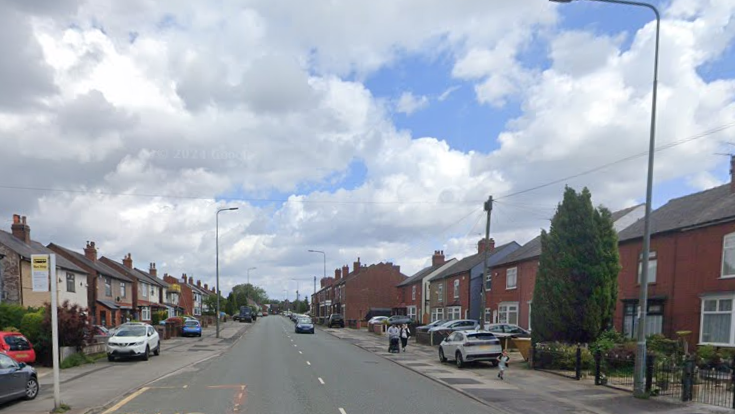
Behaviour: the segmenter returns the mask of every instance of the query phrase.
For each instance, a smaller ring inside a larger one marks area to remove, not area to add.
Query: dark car
[[[251,307],[243,306],[240,309],[240,313],[238,319],[241,322],[247,322],[252,323],[253,321],[253,316]]]
[[[344,328],[345,324],[343,316],[340,314],[331,314],[328,320],[327,326],[330,328],[337,326]]]
[[[309,333],[314,334],[314,325],[311,319],[303,317],[297,320],[295,324],[295,333]]]
[[[0,403],[20,398],[30,400],[37,397],[39,390],[39,386],[37,374],[34,368],[24,363],[19,363],[5,353],[0,352],[0,385]]]
[[[433,327],[441,325],[449,321],[447,320],[437,320],[435,321],[430,323],[426,325],[420,326],[416,328],[416,332],[424,332],[424,333],[429,331],[429,329],[433,328]]]
[[[387,321],[388,325],[393,325],[400,324],[398,325],[407,324],[413,324],[415,321],[411,318],[407,316],[403,315],[395,315],[390,317]]]

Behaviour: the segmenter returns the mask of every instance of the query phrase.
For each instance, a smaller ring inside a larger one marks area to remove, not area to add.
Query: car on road
[[[113,361],[119,357],[139,357],[147,361],[152,351],[157,357],[160,353],[160,339],[158,334],[152,326],[144,323],[128,323],[118,329],[116,333],[108,339],[107,346],[108,361]]]
[[[416,328],[416,332],[428,332],[430,328],[441,325],[449,321],[450,320],[436,320],[436,321],[429,323],[430,324],[420,326]]]
[[[314,325],[311,318],[305,317],[301,317],[296,321],[295,326],[295,333],[309,333],[313,334],[315,333],[314,329]]]
[[[376,317],[372,317],[368,322],[368,325],[381,324],[385,323],[389,318],[390,317],[384,316],[374,316]]]
[[[479,325],[478,321],[469,319],[461,319],[459,320],[452,320],[448,321],[443,324],[435,326],[429,329],[428,332],[445,331],[472,330],[479,329]]]
[[[388,325],[393,325],[412,324],[416,322],[411,318],[407,316],[403,315],[394,315],[388,318]]]
[[[15,360],[5,353],[0,352],[0,403],[22,398],[29,400],[36,398],[40,389],[38,381],[38,377],[35,369],[29,365]]]
[[[202,333],[202,330],[200,322],[195,320],[186,320],[182,328],[182,336],[186,337],[187,336],[194,336],[201,337]]]
[[[331,314],[328,320],[327,326],[330,328],[337,326],[344,328],[345,324],[343,316],[340,314]]]
[[[520,326],[512,324],[496,323],[498,324],[486,324],[484,330],[491,332],[498,338],[531,338],[531,332],[520,327]]]
[[[468,362],[489,361],[493,366],[497,366],[498,362],[497,358],[502,354],[502,348],[499,339],[493,334],[489,332],[481,330],[469,330],[467,331],[458,331],[454,332],[444,339],[439,346],[439,358],[442,363],[447,362],[450,358],[454,360],[458,368],[463,368]]]
[[[12,332],[0,331],[0,352],[4,352],[18,362],[30,364],[34,363],[36,359],[36,355],[33,346],[25,336],[18,332]]]
[[[253,321],[253,317],[252,310],[250,307],[246,306],[241,306],[240,308],[240,312],[238,316],[238,320],[241,322],[245,322],[252,323]]]

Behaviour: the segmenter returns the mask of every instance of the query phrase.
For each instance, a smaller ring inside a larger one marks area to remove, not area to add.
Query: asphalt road
[[[258,320],[232,348],[220,356],[198,365],[190,370],[152,383],[114,405],[104,414],[245,413],[264,413],[352,414],[357,413],[410,414],[419,412],[476,414],[492,412],[489,408],[444,386],[373,354],[318,330],[315,335],[294,334],[292,322],[280,316],[269,316]]]

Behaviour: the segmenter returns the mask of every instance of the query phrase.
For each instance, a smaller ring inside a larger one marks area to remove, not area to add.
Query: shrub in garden
[[[35,344],[41,337],[44,333],[43,326],[44,316],[44,312],[32,312],[24,315],[20,325],[20,331],[31,343]]]
[[[20,327],[22,318],[28,311],[24,306],[0,303],[0,328],[5,329],[8,327]]]

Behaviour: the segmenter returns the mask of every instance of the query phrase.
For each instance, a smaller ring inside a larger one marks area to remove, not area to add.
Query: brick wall
[[[436,281],[432,281],[430,285],[430,311],[436,308],[444,308],[444,318],[448,318],[448,307],[461,307],[460,312],[459,319],[464,319],[468,311],[470,303],[470,271],[467,271],[452,275],[443,279]],[[455,295],[455,281],[458,281],[457,295]],[[439,288],[441,284],[443,288],[440,301]]]
[[[486,307],[495,315],[501,303],[514,302],[518,303],[518,325],[529,330],[529,312],[532,312],[532,303],[530,307],[528,302],[532,301],[539,262],[537,258],[535,258],[516,263],[498,266],[492,269],[492,279],[491,290],[486,292]],[[516,288],[507,288],[507,277],[508,269],[516,268]],[[487,322],[494,322],[494,320],[486,321]]]
[[[0,244],[0,252],[6,257],[2,259],[3,273],[3,288],[6,296],[3,300],[3,302],[14,304],[21,304],[22,300],[21,294],[20,275],[20,258],[18,254],[9,249],[5,246]]]
[[[395,286],[405,280],[405,276],[400,273],[400,267],[389,263],[380,263],[365,267],[360,267],[358,273],[353,276],[354,272],[350,274],[345,284],[345,295],[344,302],[346,311],[345,320],[351,319],[364,320],[365,316],[370,308],[394,308],[399,302],[399,289]]]

